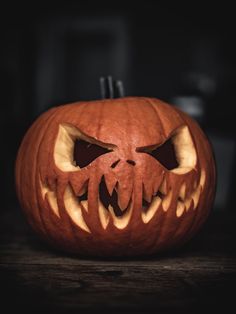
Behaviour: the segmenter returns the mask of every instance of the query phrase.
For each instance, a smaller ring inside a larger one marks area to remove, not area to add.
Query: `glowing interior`
[[[132,207],[131,205],[127,211],[126,211],[124,215],[120,216],[116,216],[114,212],[113,208],[110,204],[108,208],[112,216],[114,225],[119,229],[123,229],[128,225],[132,212]]]
[[[67,186],[64,196],[64,201],[65,207],[68,213],[74,222],[76,224],[82,229],[88,232],[90,232],[90,231],[84,220],[80,204],[74,194],[70,186]]]
[[[40,182],[42,197],[43,199],[47,199],[48,202],[51,208],[57,217],[58,216],[60,219],[59,211],[58,207],[57,200],[55,192],[51,190],[40,180]]]
[[[171,171],[177,174],[183,174],[188,172],[194,168],[196,164],[197,160],[196,150],[195,149],[193,141],[191,135],[187,126],[183,126],[178,129],[175,133],[172,138],[172,143],[173,141],[177,161],[178,161],[179,166]]]

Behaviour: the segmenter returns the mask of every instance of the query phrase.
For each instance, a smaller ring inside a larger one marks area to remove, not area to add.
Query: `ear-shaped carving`
[[[176,130],[171,138],[173,143],[179,167],[172,170],[172,172],[174,172],[177,174],[183,174],[188,172],[193,169],[196,165],[197,161],[197,156],[193,140],[188,127],[186,126],[182,126],[184,127],[181,127]]]
[[[175,131],[174,131],[170,137],[165,142],[160,145],[155,145],[144,147],[140,147],[136,149],[137,152],[146,153],[153,157],[159,162],[167,169],[177,174],[182,174],[186,173],[190,171],[195,167],[197,159],[196,151],[194,145],[191,135],[187,126],[182,126]]]
[[[88,165],[94,160],[103,154],[108,153],[113,150],[117,146],[110,144],[104,143],[93,138],[87,135],[82,132],[77,128],[71,125],[67,124],[59,124],[59,129],[54,149],[54,158],[56,166],[61,170],[65,172],[72,171],[80,171],[84,167]]]

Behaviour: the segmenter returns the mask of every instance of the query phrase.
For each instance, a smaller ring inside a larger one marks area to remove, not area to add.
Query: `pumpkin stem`
[[[124,91],[123,82],[119,80],[113,80],[112,76],[107,76],[109,77],[100,77],[100,81],[101,97],[102,99],[111,98],[109,99],[124,97]]]

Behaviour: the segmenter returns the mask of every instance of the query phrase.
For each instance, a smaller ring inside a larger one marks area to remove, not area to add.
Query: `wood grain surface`
[[[88,259],[76,256],[67,255],[51,248],[37,238],[30,229],[19,211],[10,211],[1,215],[0,230],[1,239],[0,248],[1,255],[0,266],[1,303],[4,308],[3,313],[22,311],[32,313],[139,313],[198,313],[206,310],[211,311],[225,311],[235,304],[236,264],[235,244],[236,234],[235,226],[236,214],[213,213],[197,237],[179,251],[145,258],[125,259]]]

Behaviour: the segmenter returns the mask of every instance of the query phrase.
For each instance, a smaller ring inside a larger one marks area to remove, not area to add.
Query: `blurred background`
[[[154,1],[131,1],[128,6],[127,2],[89,1],[58,1],[54,4],[43,6],[41,1],[35,1],[26,5],[9,3],[1,6],[1,56],[0,60],[1,76],[1,171],[1,195],[2,203],[1,210],[13,210],[18,207],[14,187],[14,166],[17,150],[25,132],[39,114],[53,106],[80,100],[90,100],[100,98],[99,77],[110,75],[123,81],[126,96],[147,96],[159,98],[178,106],[197,120],[210,138],[215,152],[218,171],[218,184],[215,205],[215,210],[232,210],[236,172],[235,153],[236,155],[235,91],[235,34],[232,9],[222,5],[202,6],[192,1],[189,7],[173,4],[169,1],[162,2]]]

